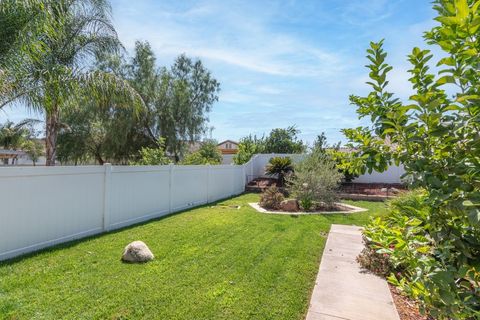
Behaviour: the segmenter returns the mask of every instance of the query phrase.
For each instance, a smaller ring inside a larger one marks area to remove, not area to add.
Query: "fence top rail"
[[[68,175],[91,174],[96,174],[101,173],[105,170],[105,166],[96,165],[80,166],[55,166],[51,167],[43,166],[31,166],[33,167],[24,166],[0,167],[0,178],[33,176],[56,175]],[[205,170],[206,168],[232,170],[238,170],[244,167],[253,166],[258,159],[263,159],[267,157],[277,156],[282,157],[290,156],[295,157],[302,156],[302,154],[255,154],[249,161],[242,165],[231,164],[219,165],[169,165],[147,166],[129,166],[117,165],[111,166],[112,173],[147,172],[160,172],[169,170],[172,166],[175,171]]]
[[[103,166],[57,166],[49,167],[41,166],[43,167],[37,166],[39,167],[0,167],[0,178],[15,177],[20,177],[54,175],[75,175],[92,174],[96,174],[103,173],[105,169]]]

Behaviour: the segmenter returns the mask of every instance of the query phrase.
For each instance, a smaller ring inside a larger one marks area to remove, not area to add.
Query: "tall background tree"
[[[193,142],[198,142],[208,129],[208,114],[213,104],[218,98],[219,84],[199,60],[195,61],[183,55],[179,56],[171,68],[157,67],[155,56],[148,42],[137,41],[133,55],[130,59],[117,55],[98,55],[96,67],[103,72],[110,73],[127,80],[141,97],[145,107],[137,112],[133,109],[125,107],[126,102],[114,97],[99,99],[87,97],[81,103],[82,107],[74,106],[65,110],[63,119],[68,129],[60,131],[59,144],[60,160],[78,163],[94,160],[98,163],[108,161],[115,163],[137,162],[141,148],[153,149],[163,147],[176,163],[183,157],[186,147]]]
[[[110,7],[108,1],[98,0],[71,0],[45,1],[40,0],[36,2],[41,8],[40,12],[48,12],[40,18],[25,22],[19,36],[11,38],[25,39],[24,33],[28,34],[32,31],[41,40],[35,41],[22,40],[15,48],[21,59],[8,58],[2,61],[2,70],[21,70],[22,79],[12,78],[3,87],[14,87],[10,92],[11,98],[7,98],[6,102],[19,101],[34,110],[45,114],[46,158],[46,165],[55,165],[56,157],[57,138],[62,110],[70,103],[80,96],[87,95],[101,99],[105,96],[112,95],[121,96],[125,99],[130,99],[137,105],[142,105],[141,99],[136,99],[139,95],[124,81],[108,73],[104,73],[98,70],[88,70],[88,65],[95,55],[101,52],[114,52],[118,50],[120,45],[110,19]],[[19,1],[7,1],[9,7],[4,8],[0,12],[21,11],[23,7]],[[8,19],[0,19],[2,23],[8,23]],[[46,31],[40,34],[38,30]],[[18,88],[18,82],[23,84]]]
[[[239,142],[239,151],[234,157],[234,162],[237,164],[247,163],[254,154],[263,153],[277,153],[296,154],[305,152],[307,148],[306,144],[297,137],[300,132],[294,125],[286,128],[278,128],[271,130],[268,136],[259,138],[256,136],[249,136],[242,138]]]

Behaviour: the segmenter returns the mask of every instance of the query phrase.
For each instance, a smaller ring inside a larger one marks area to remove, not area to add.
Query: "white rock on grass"
[[[145,243],[141,241],[134,241],[129,244],[125,247],[124,252],[122,256],[122,260],[126,262],[130,262],[134,263],[137,262],[147,262],[155,258],[153,254]]]

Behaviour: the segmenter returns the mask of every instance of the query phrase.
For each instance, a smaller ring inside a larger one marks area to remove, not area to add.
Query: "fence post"
[[[246,187],[246,186],[248,179],[246,175],[247,174],[246,171],[246,165],[244,165],[246,164],[242,165],[242,173],[243,181],[242,179],[243,188],[243,192],[245,191]]]
[[[110,227],[111,212],[110,208],[111,204],[111,195],[110,197],[111,189],[111,179],[112,165],[109,163],[105,163],[104,166],[104,184],[103,207],[103,230],[105,231],[109,231]]]
[[[171,163],[169,165],[169,213],[172,213],[172,200],[173,194],[172,190],[173,184],[173,175],[174,165],[175,164]]]
[[[207,204],[210,203],[210,192],[209,188],[210,184],[211,165],[209,164],[207,164],[207,177],[206,186],[207,200],[206,202]]]

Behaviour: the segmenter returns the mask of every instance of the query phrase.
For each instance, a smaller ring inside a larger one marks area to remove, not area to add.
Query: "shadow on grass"
[[[113,230],[100,232],[96,234],[68,241],[63,243],[57,244],[31,252],[22,254],[12,258],[0,261],[0,267],[15,265],[21,261],[47,253],[74,247],[83,242],[104,237],[105,236],[115,234],[154,222],[163,220],[190,211],[215,206],[221,203],[238,197],[250,193],[244,193],[201,205],[166,214],[165,215],[136,223]]]

